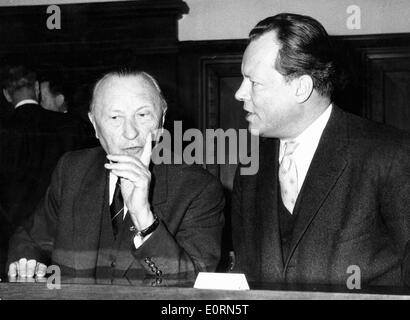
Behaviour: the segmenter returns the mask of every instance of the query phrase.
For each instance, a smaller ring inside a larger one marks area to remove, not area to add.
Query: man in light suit
[[[401,266],[406,245],[410,238],[410,139],[406,133],[344,112],[331,102],[337,76],[327,33],[321,24],[310,17],[283,13],[266,19],[258,23],[250,33],[250,42],[244,54],[242,64],[243,81],[235,96],[244,103],[250,133],[261,136],[259,172],[253,176],[241,176],[238,169],[234,183],[232,212],[233,244],[236,257],[236,270],[245,273],[250,280],[286,284],[326,284],[347,286],[349,276],[355,275],[355,282],[362,286],[371,285],[402,286]]]
[[[150,165],[152,132],[158,129],[163,124],[166,108],[166,103],[157,82],[145,72],[122,71],[109,73],[99,80],[95,86],[89,115],[102,147],[72,152],[62,157],[55,170],[48,190],[30,225],[16,233],[10,242],[9,276],[43,276],[47,265],[52,264],[60,266],[63,276],[112,281],[142,279],[149,277],[187,279],[192,280],[198,271],[214,271],[219,261],[224,201],[221,184],[208,171],[196,166],[166,164]]]

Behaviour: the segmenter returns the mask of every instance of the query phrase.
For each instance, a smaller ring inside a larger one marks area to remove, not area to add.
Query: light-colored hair
[[[164,97],[161,89],[158,83],[153,76],[144,71],[134,70],[122,69],[118,71],[112,71],[105,74],[95,83],[92,93],[92,97],[90,105],[90,112],[92,113],[94,109],[95,105],[95,99],[98,88],[104,83],[107,79],[115,77],[123,78],[128,77],[142,78],[150,84],[157,92],[159,98],[160,104],[163,114],[167,111],[167,103]]]

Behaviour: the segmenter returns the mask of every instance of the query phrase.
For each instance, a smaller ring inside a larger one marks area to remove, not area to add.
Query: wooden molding
[[[177,20],[189,11],[186,3],[181,0],[141,0],[139,1],[129,1],[96,3],[64,4],[58,5],[61,11],[61,29],[48,30],[46,22],[49,15],[46,11],[49,5],[6,7],[0,7],[0,35],[3,44],[15,46],[22,45],[32,45],[45,44],[51,46],[60,43],[70,44],[81,43],[118,42],[139,41],[146,42],[141,44],[147,46],[151,43],[171,41],[176,48],[178,42],[177,27]]]

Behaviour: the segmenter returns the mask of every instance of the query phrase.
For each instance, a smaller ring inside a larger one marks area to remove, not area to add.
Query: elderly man
[[[52,181],[41,205],[37,210],[31,225],[19,231],[10,242],[9,276],[44,276],[46,265],[52,264],[60,267],[63,276],[116,280],[120,278],[139,279],[148,276],[193,279],[197,271],[214,271],[219,260],[224,201],[222,187],[216,179],[200,167],[184,165],[150,165],[151,149],[151,135],[163,124],[166,108],[166,103],[156,82],[151,76],[143,72],[124,71],[108,73],[95,85],[89,116],[102,147],[69,153],[61,158],[54,172]]]
[[[241,176],[239,170],[234,183],[232,206],[233,243],[237,261],[236,269],[246,273],[249,279],[265,282],[310,284],[338,284],[346,286],[385,285],[402,286],[401,269],[405,248],[410,238],[410,140],[408,134],[346,113],[331,102],[337,76],[327,33],[321,24],[310,17],[285,13],[264,19],[250,33],[250,42],[244,54],[242,64],[243,81],[235,96],[244,104],[251,133],[265,137],[260,144],[260,170],[255,176]]]

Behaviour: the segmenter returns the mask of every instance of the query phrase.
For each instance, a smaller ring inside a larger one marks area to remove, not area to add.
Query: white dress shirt
[[[115,188],[118,178],[117,176],[110,172],[109,175],[109,206],[112,203],[115,190]],[[151,235],[152,234],[150,234],[143,238],[136,236],[134,238],[134,245],[137,250]],[[123,220],[124,220],[128,211],[128,209],[124,200]]]
[[[19,102],[15,105],[15,109],[16,109],[22,105],[27,104],[38,104],[36,105],[40,104],[35,100],[31,99],[25,99]]]
[[[298,143],[298,145],[292,156],[295,162],[297,171],[297,175],[298,193],[299,193],[301,189],[306,176],[310,165],[320,140],[321,136],[326,125],[330,117],[332,109],[332,104],[330,104],[328,108],[307,128],[297,137],[294,139],[288,139],[280,140],[279,163],[280,163],[284,155],[284,144],[290,140],[294,141]]]

